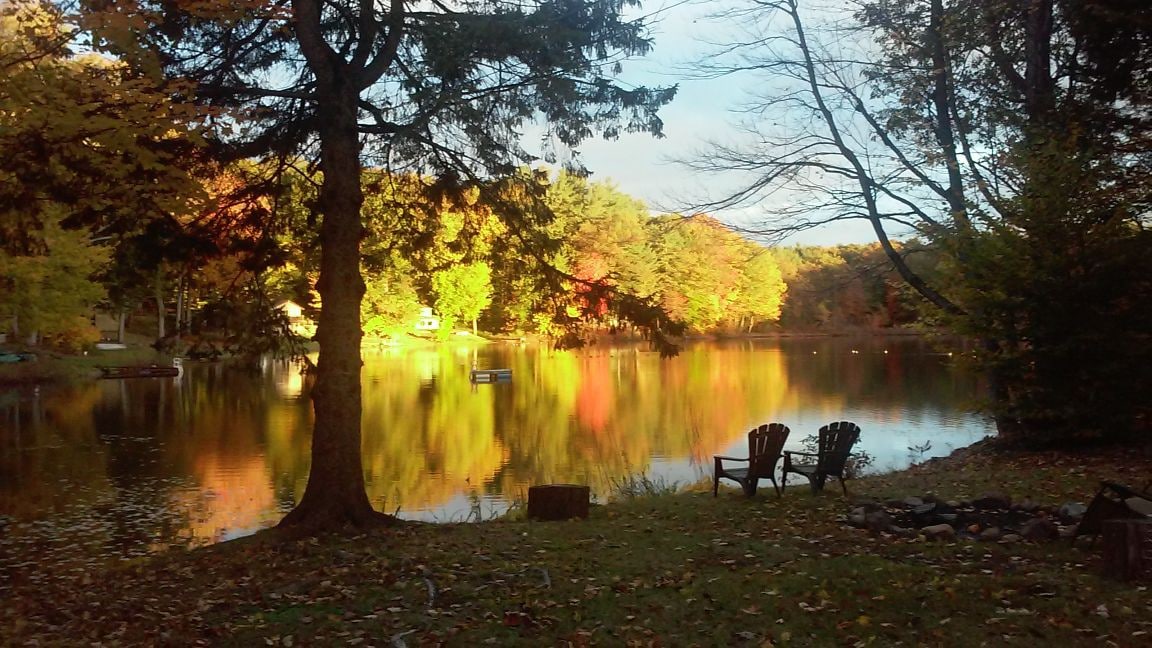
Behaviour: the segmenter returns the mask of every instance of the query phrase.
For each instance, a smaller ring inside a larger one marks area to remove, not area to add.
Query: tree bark
[[[934,129],[937,140],[946,161],[948,172],[948,185],[946,196],[952,216],[966,238],[971,235],[971,223],[969,218],[953,125],[951,75],[951,68],[945,45],[945,18],[942,0],[932,0],[930,14],[930,25],[925,35],[931,54],[933,69],[933,87],[931,95],[934,108],[936,122]]]
[[[1031,0],[1028,6],[1026,23],[1025,110],[1030,123],[1034,125],[1047,125],[1047,121],[1054,107],[1055,94],[1051,68],[1051,43],[1053,35],[1054,13],[1054,0]]]
[[[184,295],[186,280],[185,276],[181,275],[178,282],[177,287],[174,332],[177,338],[181,337],[184,327],[183,319],[184,303]]]
[[[161,267],[157,269],[154,285],[154,296],[157,312],[157,340],[163,340],[166,334],[165,325],[165,311],[163,293],[163,269]]]
[[[813,52],[808,43],[797,0],[788,0],[786,6],[796,34],[796,44],[802,54],[806,81],[816,105],[816,109],[826,126],[835,147],[852,167],[867,209],[867,217],[882,249],[904,281],[926,299],[947,313],[954,315],[964,314],[960,307],[930,285],[909,267],[903,256],[893,246],[885,229],[877,204],[875,181],[865,165],[845,141],[833,113],[825,101],[820,77],[817,72],[813,58]]]
[[[323,218],[320,230],[321,256],[317,288],[323,302],[315,335],[320,348],[312,397],[315,414],[309,478],[302,500],[280,523],[280,528],[290,527],[307,531],[336,528],[347,525],[364,528],[394,519],[373,509],[366,493],[362,467],[361,432],[362,403],[360,303],[366,288],[360,272],[361,206],[364,200],[361,185],[360,146],[357,127],[359,90],[355,75],[321,38],[319,26],[320,10],[314,1],[297,0],[294,4],[298,40],[317,79],[317,102],[323,179],[318,203]]]

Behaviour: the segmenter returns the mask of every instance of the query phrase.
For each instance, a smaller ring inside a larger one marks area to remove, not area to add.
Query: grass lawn
[[[553,523],[503,520],[476,524],[408,524],[363,534],[285,541],[272,532],[191,552],[174,553],[99,573],[73,574],[32,590],[19,585],[0,607],[0,645],[17,644],[260,645],[493,646],[1002,646],[1152,646],[1152,597],[1146,588],[1100,577],[1100,550],[1063,541],[1048,544],[944,543],[871,534],[840,523],[849,506],[835,485],[820,497],[797,487],[778,500],[769,487],[750,500],[729,489],[716,498],[703,491],[635,498],[595,508],[589,520]],[[854,497],[901,497],[929,492],[959,500],[993,490],[1047,504],[1089,500],[1100,478],[1139,486],[1152,477],[1152,448],[1015,455],[984,446],[896,474],[849,482]]]
[[[99,366],[144,365],[160,364],[170,366],[171,359],[146,346],[136,346],[123,350],[93,350],[84,355],[70,355],[41,350],[32,351],[38,359],[31,362],[8,363],[0,364],[0,385],[25,384],[90,380],[100,375]]]

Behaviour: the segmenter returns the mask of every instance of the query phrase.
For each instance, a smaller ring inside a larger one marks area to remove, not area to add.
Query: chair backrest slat
[[[842,477],[846,462],[853,446],[857,441],[861,431],[859,426],[852,422],[846,421],[838,421],[822,427],[819,432],[818,465],[818,471],[824,474]]]
[[[751,430],[748,435],[749,453],[750,460],[749,477],[772,477],[782,453],[783,447],[790,432],[789,428],[781,423],[771,423],[762,425]]]

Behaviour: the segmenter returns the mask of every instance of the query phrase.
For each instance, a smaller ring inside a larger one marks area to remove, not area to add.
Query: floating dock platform
[[[512,369],[472,369],[470,373],[470,381],[474,383],[508,382],[512,380]]]

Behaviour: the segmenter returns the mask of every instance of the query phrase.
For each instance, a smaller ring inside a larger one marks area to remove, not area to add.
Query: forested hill
[[[844,331],[902,326],[918,321],[924,304],[891,270],[877,245],[767,247],[739,236],[711,216],[652,215],[644,204],[608,184],[560,172],[544,181],[541,205],[511,189],[515,183],[454,191],[431,198],[434,179],[388,176],[380,172],[367,174],[363,268],[367,288],[361,319],[367,335],[400,335],[413,330],[423,309],[434,308],[442,334],[473,327],[489,333],[558,334],[557,316],[586,320],[586,327],[618,330],[623,324],[609,308],[609,298],[593,297],[587,285],[603,284],[658,305],[696,334]],[[63,230],[47,229],[45,255],[4,255],[0,262],[4,292],[0,317],[66,350],[110,335],[94,327],[93,310],[137,322],[154,319],[162,303],[166,321],[154,324],[157,337],[180,333],[259,336],[275,326],[267,315],[278,301],[293,300],[314,316],[320,304],[314,289],[318,266],[316,233],[309,226],[315,186],[307,177],[281,186],[274,212],[257,193],[248,204],[234,202],[236,187],[259,173],[250,165],[224,171],[205,186],[208,206],[180,221],[111,239],[91,239]],[[544,211],[533,246],[518,245],[496,211],[517,208]],[[246,222],[263,208],[264,227]],[[911,257],[930,273],[927,254]]]

